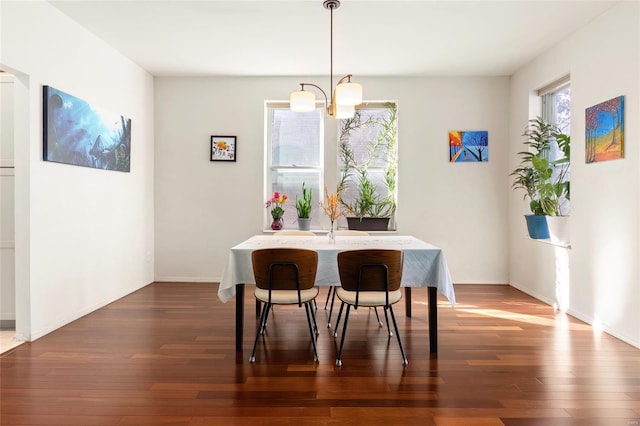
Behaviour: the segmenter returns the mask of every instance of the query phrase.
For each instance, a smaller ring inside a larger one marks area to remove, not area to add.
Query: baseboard
[[[48,324],[44,327],[38,330],[32,330],[30,341],[34,341],[68,324],[88,314],[93,312],[130,294],[143,288],[152,283],[146,283],[148,284],[141,285],[134,288],[124,290],[121,294],[115,295],[108,299],[103,300],[93,305],[74,313],[71,315],[50,324]]]
[[[616,331],[612,327],[605,323],[601,323],[600,330],[630,345],[640,349],[640,340],[636,340],[631,336],[627,336]],[[554,306],[555,302],[529,289],[512,282],[510,285],[515,288],[551,306]],[[593,327],[594,321],[593,317],[575,310],[576,309],[569,308],[565,313]]]
[[[219,283],[222,277],[204,277],[182,276],[161,276],[154,279],[155,282],[187,282],[210,283]]]

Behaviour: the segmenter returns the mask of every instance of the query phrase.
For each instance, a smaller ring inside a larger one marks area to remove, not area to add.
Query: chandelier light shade
[[[312,92],[301,89],[300,91],[295,91],[290,94],[290,109],[297,112],[309,112],[313,111],[316,107],[316,95]]]
[[[362,103],[362,85],[355,83],[347,82],[336,85],[335,92],[336,103],[339,105],[344,105],[353,106],[358,105]]]
[[[355,111],[355,106],[351,105],[343,105],[337,104],[335,107],[335,113],[334,117],[337,119],[346,119],[354,117]]]
[[[299,91],[295,91],[290,94],[290,109],[299,112],[309,112],[315,110],[316,95],[312,92],[305,90],[305,86],[311,86],[319,90],[324,95],[327,106],[327,114],[337,119],[353,118],[356,106],[362,103],[362,87],[360,84],[351,82],[352,75],[348,74],[340,79],[338,83],[331,93],[331,104],[325,91],[317,85],[310,83],[300,83],[301,87]],[[330,87],[333,87],[333,10],[340,6],[340,0],[325,0],[322,5],[331,12],[330,27]]]

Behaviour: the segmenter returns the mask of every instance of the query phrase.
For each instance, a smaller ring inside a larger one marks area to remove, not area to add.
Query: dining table
[[[315,284],[319,286],[331,286],[340,285],[337,256],[340,251],[363,249],[389,249],[402,250],[404,259],[401,284],[405,292],[405,309],[407,317],[411,317],[411,288],[428,287],[428,304],[429,345],[431,354],[438,352],[437,322],[437,292],[443,294],[454,307],[455,295],[453,284],[444,253],[442,249],[412,236],[395,235],[345,236],[338,235],[333,242],[325,235],[308,236],[304,235],[255,235],[231,248],[218,290],[218,298],[226,303],[235,296],[236,306],[236,352],[242,352],[244,327],[244,304],[245,284],[255,284],[250,254],[255,250],[269,248],[301,248],[315,250],[318,254],[318,263]]]

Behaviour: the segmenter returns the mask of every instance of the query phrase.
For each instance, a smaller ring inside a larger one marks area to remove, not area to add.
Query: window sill
[[[557,247],[571,249],[571,243],[569,242],[559,242],[553,241],[550,239],[540,239],[526,238],[532,241],[541,243],[554,246]]]

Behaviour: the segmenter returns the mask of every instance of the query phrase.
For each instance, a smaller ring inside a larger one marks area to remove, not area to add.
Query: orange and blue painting
[[[488,162],[488,131],[449,131],[450,163],[461,162]]]
[[[624,158],[624,96],[620,96],[606,101],[586,109],[585,120],[586,133],[585,138],[585,159],[586,163],[599,162]]]

